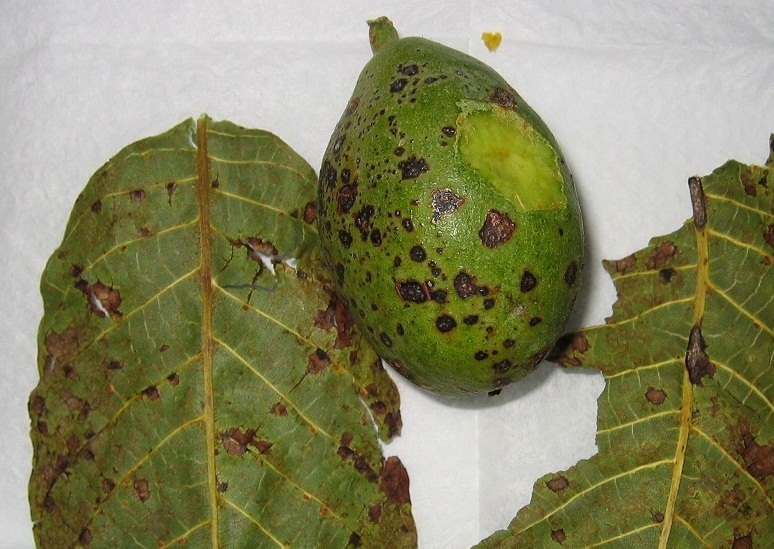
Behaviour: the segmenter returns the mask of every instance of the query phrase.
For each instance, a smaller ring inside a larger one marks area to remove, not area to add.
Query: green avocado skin
[[[456,396],[497,390],[534,370],[562,333],[577,294],[583,266],[583,234],[581,214],[572,179],[556,141],[543,121],[493,69],[465,54],[425,39],[410,36],[385,44],[363,68],[351,98],[330,139],[320,171],[318,193],[318,223],[324,258],[339,295],[346,301],[358,326],[381,356],[410,381],[441,395]],[[525,210],[461,157],[459,125],[471,105],[519,116],[553,147],[562,196],[561,207]]]

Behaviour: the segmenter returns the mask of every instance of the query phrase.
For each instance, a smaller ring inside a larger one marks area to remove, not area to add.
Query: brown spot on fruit
[[[456,133],[455,127],[447,126],[441,129],[442,132],[445,136],[450,137],[454,137]]]
[[[409,477],[405,468],[398,457],[394,456],[389,456],[385,462],[380,473],[380,489],[386,494],[388,502],[399,504],[410,503]]]
[[[702,386],[701,380],[705,376],[713,377],[716,370],[715,366],[710,360],[706,352],[706,344],[704,340],[699,326],[694,326],[691,331],[689,337],[689,341],[684,362],[689,374],[689,378],[692,384]]]
[[[340,242],[344,248],[349,249],[352,244],[353,240],[351,233],[345,230],[338,230],[338,237]]]
[[[393,343],[391,339],[387,333],[382,331],[380,334],[380,339],[385,346],[390,347],[391,347]]]
[[[513,365],[511,361],[507,359],[497,362],[493,366],[494,371],[498,373],[504,373],[511,369]]]
[[[507,214],[494,210],[490,210],[487,214],[482,227],[479,231],[479,236],[485,247],[494,248],[510,240],[513,234],[516,229],[516,225]]]
[[[529,324],[530,327],[534,327],[538,325],[538,324],[542,322],[542,318],[536,316],[531,318],[530,317]]]
[[[474,354],[474,358],[479,361],[485,360],[489,356],[488,352],[484,351],[478,351]]]
[[[467,325],[475,325],[479,320],[479,316],[477,315],[469,315],[463,318],[463,323]]]
[[[413,232],[414,230],[414,226],[412,220],[408,218],[404,218],[401,223],[404,229],[408,232]]]
[[[570,484],[567,478],[561,475],[556,475],[550,480],[546,482],[546,486],[553,492],[559,492],[564,490],[569,487]]]
[[[450,188],[437,188],[433,190],[431,202],[431,207],[433,211],[432,221],[437,222],[443,216],[453,213],[463,205],[465,201],[464,198],[456,194]]]
[[[455,290],[460,298],[465,299],[477,294],[480,288],[476,285],[475,278],[464,271],[460,271],[455,277],[453,283]]]
[[[405,66],[401,68],[400,67],[400,72],[405,75],[408,76],[413,76],[417,74],[418,74],[419,70],[418,66],[415,64],[410,64],[412,65]]]
[[[528,270],[530,269],[525,269],[522,275],[520,283],[520,292],[526,293],[534,289],[537,284],[537,280],[535,276]]]
[[[447,291],[440,289],[436,290],[433,290],[430,295],[430,298],[434,301],[440,304],[446,303],[448,294]]]
[[[646,261],[646,268],[650,270],[659,269],[663,267],[673,258],[677,251],[677,248],[673,242],[669,241],[665,241],[658,246],[658,247]]]
[[[135,492],[137,496],[143,503],[149,499],[150,495],[149,483],[147,479],[137,479],[133,484]]]
[[[664,403],[666,399],[666,393],[661,389],[649,387],[645,394],[645,398],[652,404],[656,405],[660,405]]]
[[[424,158],[416,158],[414,155],[404,160],[398,162],[398,166],[401,171],[403,181],[404,180],[415,179],[423,173],[426,173],[430,167]]]
[[[456,327],[457,323],[455,319],[449,315],[445,314],[436,318],[435,324],[437,329],[442,333],[446,333],[450,331]]]
[[[563,544],[566,539],[566,535],[563,529],[559,528],[561,529],[553,530],[552,529],[551,536],[552,540],[557,543],[562,544]]]

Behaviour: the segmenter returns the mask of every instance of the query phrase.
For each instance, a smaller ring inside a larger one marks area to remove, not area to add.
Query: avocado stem
[[[369,28],[369,40],[373,54],[377,53],[387,45],[399,39],[397,31],[389,18],[382,16],[376,19],[367,21]]]

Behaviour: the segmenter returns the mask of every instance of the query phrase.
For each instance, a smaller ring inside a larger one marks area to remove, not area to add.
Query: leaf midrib
[[[202,117],[197,124],[197,194],[200,212],[199,220],[202,298],[202,355],[205,435],[207,451],[207,483],[211,520],[211,537],[212,547],[219,547],[219,538],[217,485],[215,455],[215,428],[214,405],[212,307],[212,232],[210,206],[211,192],[209,162],[207,151],[207,134],[206,119]]]

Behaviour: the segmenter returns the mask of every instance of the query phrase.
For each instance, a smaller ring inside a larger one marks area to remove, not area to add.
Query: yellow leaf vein
[[[233,502],[221,494],[219,499],[231,507],[236,511],[258,527],[263,532],[277,544],[277,546],[284,548],[288,548],[288,546],[284,544],[271,532],[253,516],[252,516]]]
[[[222,340],[215,338],[214,341],[225,349],[236,358],[247,368],[258,377],[271,389],[293,408],[303,420],[313,428],[333,441],[333,436],[319,426],[315,424],[313,420],[306,415],[294,402],[259,371],[248,361],[235,350]]]
[[[710,235],[720,238],[729,242],[733,244],[738,247],[750,250],[764,257],[768,257],[769,255],[766,251],[753,245],[739,240],[725,233],[719,231],[713,230],[708,227],[707,230]]]
[[[588,547],[599,547],[615,542],[619,541],[625,538],[636,534],[649,529],[656,527],[658,525],[655,523],[649,523],[637,528],[635,528],[626,532],[620,533],[619,535],[609,538],[600,541],[587,546]]]
[[[774,337],[774,330],[745,309],[716,285],[712,282],[708,280],[708,286],[721,297],[725,300],[742,314],[752,321],[754,324]]]
[[[228,159],[214,156],[210,154],[208,157],[212,161],[229,165],[263,165],[288,171],[295,173],[304,180],[309,180],[306,174],[290,166],[288,166],[271,161],[265,160],[254,160],[256,159],[240,160]]]
[[[711,361],[715,366],[721,369],[750,389],[751,393],[755,393],[766,405],[770,409],[769,416],[774,412],[774,403],[753,383],[733,369],[722,363],[714,359]]]
[[[733,204],[739,208],[747,210],[758,214],[763,217],[770,218],[774,218],[774,214],[754,207],[743,203],[725,196],[712,193],[705,191],[705,197],[715,200],[721,201]]]
[[[596,435],[607,434],[622,429],[630,427],[656,419],[667,416],[672,416],[681,413],[681,409],[673,409],[649,415],[627,422],[611,427],[599,430],[597,430]]]
[[[192,527],[188,530],[182,534],[175,538],[169,541],[165,542],[159,542],[159,548],[162,549],[175,545],[182,544],[186,542],[188,537],[197,530],[211,524],[212,520],[208,519]]]

